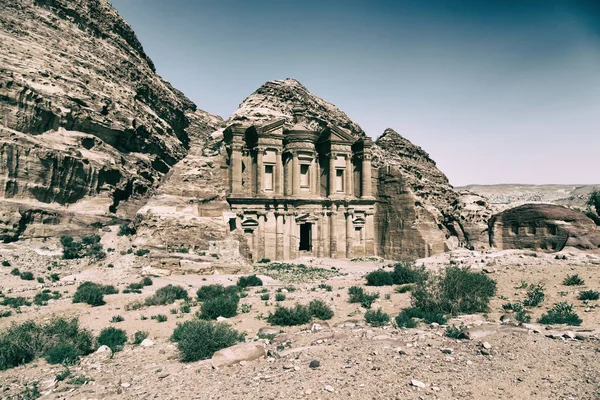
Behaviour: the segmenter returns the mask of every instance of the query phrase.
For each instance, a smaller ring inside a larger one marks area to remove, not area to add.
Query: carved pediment
[[[350,145],[357,140],[350,134],[341,128],[335,126],[331,126],[323,130],[318,140],[319,143],[329,142],[334,143]]]

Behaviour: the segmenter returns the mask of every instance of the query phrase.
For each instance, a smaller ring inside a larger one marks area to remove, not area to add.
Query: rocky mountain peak
[[[295,122],[294,115],[296,110],[296,121],[298,117],[298,110],[302,110],[303,121],[310,129],[319,130],[328,125],[335,125],[348,131],[356,137],[362,137],[366,135],[361,127],[353,121],[343,112],[333,104],[313,94],[297,80],[292,78],[288,78],[284,80],[275,80],[266,82],[243,101],[229,119],[228,123],[260,123],[282,118],[286,120],[288,127],[292,127]]]

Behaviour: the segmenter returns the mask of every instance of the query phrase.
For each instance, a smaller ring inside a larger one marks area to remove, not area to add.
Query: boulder
[[[211,359],[212,366],[216,368],[219,367],[231,365],[243,361],[252,361],[266,356],[266,351],[264,345],[260,343],[241,343],[216,352]]]

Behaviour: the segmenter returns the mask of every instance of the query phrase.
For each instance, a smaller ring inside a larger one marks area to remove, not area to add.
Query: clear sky
[[[227,118],[247,96],[268,80],[295,77],[312,92],[338,106],[375,139],[389,126],[428,152],[454,185],[506,183],[600,183],[600,0],[391,0],[110,0],[132,27],[160,74],[204,110]]]

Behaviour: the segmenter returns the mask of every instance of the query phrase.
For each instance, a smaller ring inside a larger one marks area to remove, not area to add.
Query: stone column
[[[346,157],[346,177],[345,175],[346,181],[345,194],[348,196],[353,196],[353,173],[352,154],[347,154]]]
[[[276,260],[283,260],[283,247],[284,235],[283,228],[284,230],[283,223],[283,213],[279,212],[280,211],[275,211],[276,225],[276,244],[275,242],[276,250]]]
[[[346,218],[346,258],[350,258],[352,257],[353,235],[353,211],[349,209],[345,214]]]
[[[256,255],[256,261],[260,260],[265,258],[265,231],[266,217],[266,213],[259,213],[257,217],[258,218],[257,239],[255,242],[255,247],[252,252]]]
[[[330,228],[329,232],[330,238],[330,258],[337,258],[337,243],[336,230],[337,206],[332,204],[330,215]]]
[[[263,160],[264,151],[261,147],[257,148],[257,153],[256,176],[256,193],[260,196],[263,192],[263,183],[262,185],[263,179],[262,180],[264,171]]]
[[[316,251],[317,257],[322,258],[324,257],[324,215],[326,215],[322,212],[319,212],[318,215],[317,230],[318,228],[318,242]]]
[[[363,154],[362,165],[362,186],[361,197],[366,198],[372,198],[371,167],[371,154]]]
[[[297,231],[297,227],[295,219],[295,213],[289,213],[289,225],[290,223],[289,235],[290,259],[294,259],[297,258],[298,244],[296,239]]]
[[[293,172],[292,167],[292,163],[291,159],[288,158],[286,164],[285,162],[284,171],[284,194],[287,196],[291,196],[293,191],[292,186]]]
[[[366,212],[365,230],[365,255],[370,256],[377,255],[375,244],[375,229],[374,216],[374,212],[375,211],[371,210]]]
[[[320,175],[321,177],[320,166],[319,156],[317,152],[315,155],[316,164],[315,185],[315,194],[320,197],[321,193],[321,189],[320,188],[321,184],[321,180]]]
[[[292,195],[296,196],[300,194],[300,167],[298,158],[298,154],[295,150],[292,154],[293,157],[292,162],[293,175],[292,180]]]
[[[284,173],[282,163],[282,151],[279,149],[277,149],[276,154],[275,179],[275,195],[283,195],[283,177]]]
[[[335,187],[335,177],[336,173],[335,168],[335,162],[336,158],[334,154],[332,153],[330,154],[329,169],[329,183],[328,194],[331,198],[336,192]]]
[[[316,187],[316,177],[317,175],[316,170],[317,172],[316,163],[316,159],[314,155],[312,160],[311,160],[309,176],[310,180],[310,193],[311,195],[315,195],[317,194]]]
[[[235,142],[232,146],[232,151],[230,161],[230,168],[229,172],[230,176],[230,186],[231,194],[239,194],[242,190],[242,145]]]

